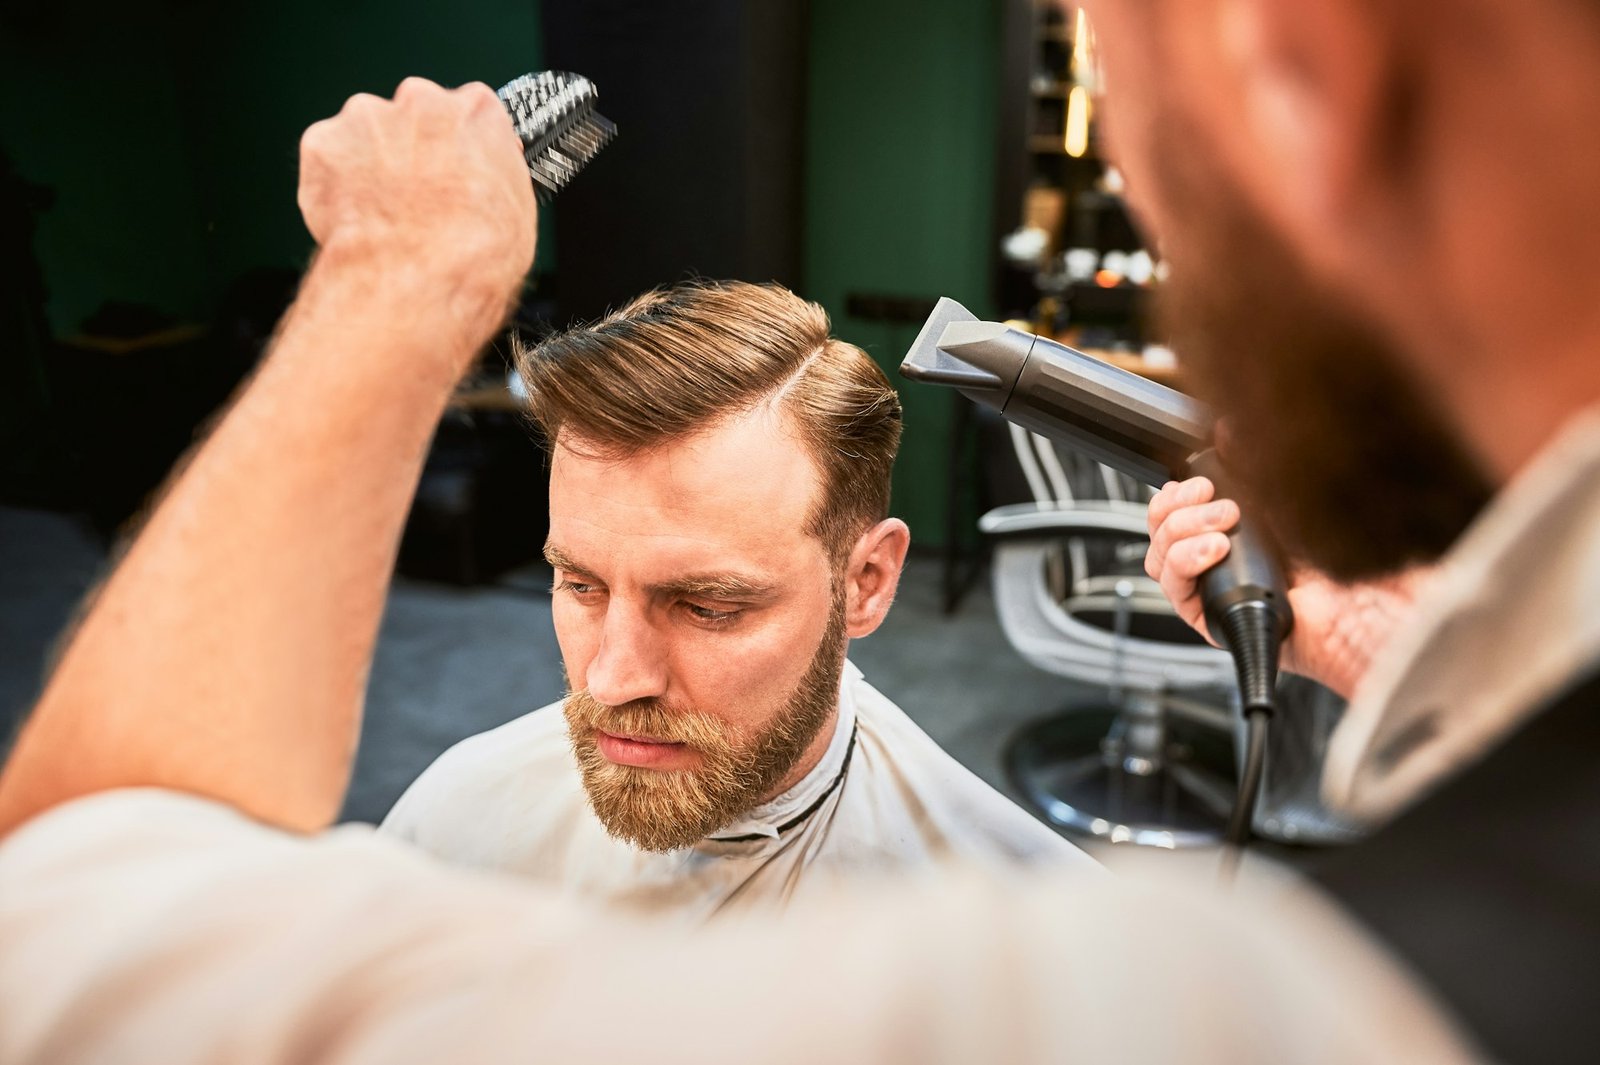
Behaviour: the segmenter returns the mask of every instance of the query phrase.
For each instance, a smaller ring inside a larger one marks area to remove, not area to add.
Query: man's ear
[[[1371,181],[1388,172],[1395,120],[1394,80],[1397,27],[1383,12],[1384,5],[1360,0],[1216,0],[1211,6],[1217,60],[1209,76],[1223,78],[1236,105],[1231,118],[1217,118],[1217,125],[1234,124],[1238,135],[1226,137],[1234,168],[1266,210],[1293,232],[1315,234],[1344,230],[1372,192]]]
[[[860,536],[853,547],[845,568],[845,624],[847,637],[854,638],[867,636],[878,628],[893,602],[909,545],[909,529],[902,520],[889,518],[875,524]]]

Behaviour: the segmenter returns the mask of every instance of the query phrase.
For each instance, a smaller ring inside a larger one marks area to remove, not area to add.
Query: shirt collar
[[[1483,755],[1600,658],[1600,484],[1600,409],[1576,417],[1494,500],[1452,550],[1405,625],[1373,663],[1332,738],[1322,787],[1328,803],[1370,823],[1387,819],[1446,776]]]
[[[780,827],[815,803],[830,789],[845,766],[856,725],[856,709],[853,696],[854,683],[863,676],[858,668],[847,660],[842,670],[833,735],[821,759],[798,783],[775,798],[753,809],[696,845],[696,849],[710,848],[720,853],[742,841],[736,837],[759,837],[764,841],[778,841]]]

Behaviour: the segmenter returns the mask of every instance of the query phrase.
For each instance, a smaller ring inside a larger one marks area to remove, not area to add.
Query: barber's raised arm
[[[1407,613],[1432,570],[1422,566],[1382,580],[1339,584],[1316,572],[1302,569],[1295,574],[1288,592],[1296,623],[1284,647],[1283,668],[1310,677],[1346,697],[1351,695],[1375,656]],[[1198,578],[1228,553],[1227,533],[1241,520],[1238,504],[1228,498],[1216,498],[1214,485],[1208,478],[1198,477],[1165,485],[1150,502],[1148,518],[1151,539],[1146,559],[1146,571],[1160,586],[1183,620],[1209,640],[1198,590]]]
[[[268,824],[306,832],[326,826],[337,813],[348,779],[370,660],[400,530],[431,434],[455,381],[503,319],[510,296],[531,263],[535,237],[534,196],[507,113],[483,84],[452,90],[411,78],[389,99],[354,96],[336,117],[312,126],[302,139],[299,204],[320,251],[260,370],[169,486],[141,534],[90,605],[0,777],[0,834],[66,800],[115,787],[158,786],[221,800]]]

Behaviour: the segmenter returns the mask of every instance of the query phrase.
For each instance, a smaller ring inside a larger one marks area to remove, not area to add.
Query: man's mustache
[[[573,690],[567,695],[564,708],[570,723],[615,735],[645,737],[660,742],[681,743],[701,751],[726,749],[732,746],[732,739],[723,723],[701,711],[654,697],[644,698],[613,706],[599,702],[585,690]]]

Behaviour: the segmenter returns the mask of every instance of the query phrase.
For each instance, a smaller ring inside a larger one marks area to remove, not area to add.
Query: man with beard
[[[386,818],[383,830],[457,864],[511,871],[557,885],[569,893],[705,917],[727,909],[785,903],[842,873],[896,871],[945,859],[1093,862],[955,762],[845,660],[847,641],[875,631],[891,605],[909,540],[906,525],[888,515],[890,474],[901,431],[900,401],[879,368],[862,350],[830,336],[826,312],[777,285],[689,284],[643,296],[594,325],[572,329],[518,355],[532,411],[551,447],[550,535],[544,552],[554,571],[553,617],[571,690],[563,705],[544,708],[453,747],[416,781]]]
[[[757,1060],[1326,1062],[1592,1059],[1600,1038],[1600,943],[1594,594],[1600,583],[1600,361],[1594,249],[1600,233],[1600,13],[1578,1],[1122,0],[1091,5],[1105,62],[1113,146],[1178,281],[1178,343],[1230,421],[1226,458],[1290,551],[1342,578],[1406,566],[1448,546],[1438,577],[1360,683],[1397,697],[1358,729],[1356,787],[1381,808],[1410,776],[1455,758],[1455,768],[1317,876],[1346,909],[1311,894],[1082,876],[909,882],[764,919],[684,931],[581,906],[525,884],[440,867],[360,830],[324,831],[338,806],[387,565],[426,430],[532,254],[534,213],[520,159],[488,92],[403,88],[395,104],[364,103],[308,135],[300,202],[323,251],[258,380],[195,457],[84,619],[0,779],[1,1057],[19,1061]],[[1275,324],[1293,307],[1337,316],[1392,352],[1353,348],[1280,394],[1266,382],[1316,354],[1318,342],[1229,311],[1243,304]],[[1320,415],[1312,396],[1325,388],[1359,399],[1348,423]],[[1335,460],[1333,481],[1276,464],[1300,440],[1299,462]],[[370,418],[312,401],[330,387]],[[1287,444],[1255,437],[1262,418],[1290,433]]]

